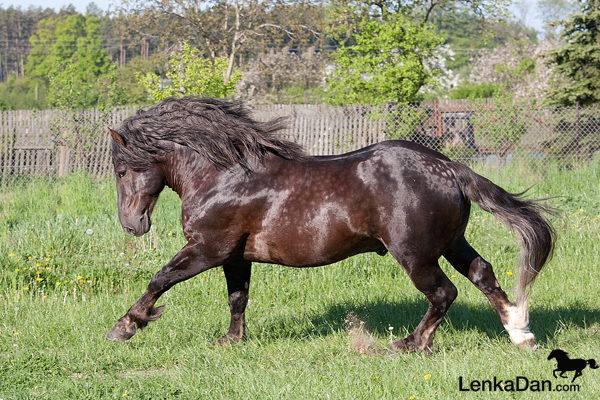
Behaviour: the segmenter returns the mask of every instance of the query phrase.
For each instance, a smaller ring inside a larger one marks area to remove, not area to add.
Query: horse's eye
[[[118,171],[117,174],[117,175],[119,178],[123,178],[126,174],[126,170],[122,171]]]

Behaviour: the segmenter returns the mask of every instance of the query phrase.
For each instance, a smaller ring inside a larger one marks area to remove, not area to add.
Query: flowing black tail
[[[543,199],[522,199],[525,192],[514,194],[506,191],[489,180],[477,174],[465,165],[450,161],[450,167],[453,171],[459,186],[464,196],[477,204],[484,210],[492,214],[516,234],[523,247],[520,256],[515,302],[518,309],[523,310],[527,309],[528,288],[546,263],[551,259],[556,236],[553,227],[544,219],[543,214],[552,213],[552,209],[542,203]]]

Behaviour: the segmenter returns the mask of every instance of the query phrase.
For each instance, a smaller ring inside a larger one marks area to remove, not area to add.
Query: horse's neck
[[[174,190],[182,199],[185,194],[186,190],[201,183],[202,179],[206,174],[209,169],[214,168],[204,159],[191,150],[187,149],[179,149],[168,154],[161,166],[167,182],[167,186]]]

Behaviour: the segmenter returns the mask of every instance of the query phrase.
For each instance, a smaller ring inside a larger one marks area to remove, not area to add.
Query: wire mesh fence
[[[591,160],[600,153],[600,108],[527,106],[500,106],[491,101],[472,102],[467,100],[451,101],[433,101],[414,106],[387,105],[375,107],[352,106],[332,107],[317,105],[281,105],[259,106],[253,108],[253,116],[260,121],[282,116],[288,117],[288,129],[281,131],[282,135],[302,145],[308,154],[315,155],[339,154],[390,139],[403,139],[419,143],[445,154],[455,160],[467,163],[479,162],[498,167],[523,160],[539,167],[552,160],[564,165]],[[105,110],[94,109],[75,111],[50,110],[36,111],[0,111],[0,185],[22,185],[33,179],[53,180],[74,172],[84,172],[98,178],[108,177],[112,171],[109,137],[106,126],[116,127],[126,118],[136,112],[136,107],[122,107]]]

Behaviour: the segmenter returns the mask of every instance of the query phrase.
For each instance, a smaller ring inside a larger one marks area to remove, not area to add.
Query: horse
[[[567,352],[559,349],[554,349],[549,355],[547,359],[550,360],[554,358],[557,362],[557,368],[553,372],[553,376],[557,379],[556,372],[559,371],[560,373],[560,377],[567,378],[564,374],[568,371],[576,371],[572,379],[571,383],[573,383],[577,377],[582,376],[582,370],[588,365],[593,369],[598,369],[599,367],[594,359],[590,359],[586,360],[582,359],[570,359]]]
[[[129,117],[115,130],[110,128],[119,220],[125,232],[137,236],[145,234],[151,228],[151,214],[164,187],[172,188],[181,198],[183,233],[188,243],[152,277],[144,293],[105,335],[110,340],[127,343],[135,333],[160,317],[165,305],[154,307],[159,297],[174,285],[212,268],[222,266],[226,281],[231,320],[228,332],[213,342],[219,344],[237,343],[246,338],[245,308],[248,302],[252,263],[269,263],[300,268],[329,265],[360,253],[391,254],[405,271],[415,286],[428,300],[429,306],[422,320],[410,335],[391,344],[391,351],[420,351],[431,353],[435,331],[457,295],[457,289],[440,268],[437,260],[442,256],[486,295],[514,344],[522,348],[535,348],[534,335],[530,332],[527,301],[530,285],[552,255],[555,239],[554,230],[544,217],[549,208],[539,199],[525,199],[523,193],[511,194],[465,166],[421,145],[402,140],[384,141],[346,154],[329,156],[309,156],[296,144],[281,137],[278,132],[287,126],[284,118],[261,123],[251,118],[251,111],[240,102],[209,98],[184,97],[166,99]],[[522,243],[515,303],[510,301],[495,277],[492,266],[471,247],[464,235],[469,218],[471,201],[491,213],[512,230]]]

